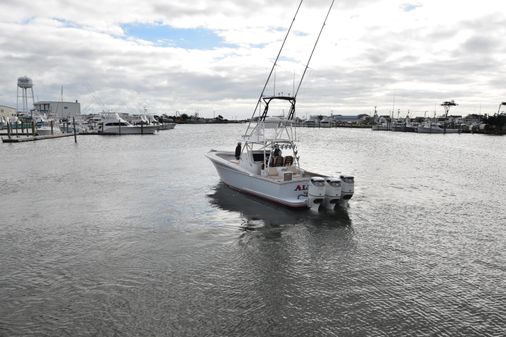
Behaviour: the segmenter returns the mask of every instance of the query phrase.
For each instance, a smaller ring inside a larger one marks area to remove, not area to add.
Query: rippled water
[[[221,184],[213,166],[203,155],[211,148],[232,150],[245,125],[178,125],[175,129],[152,136],[99,137],[82,135],[74,145],[72,138],[21,144],[0,144],[0,336],[439,336],[503,336],[506,320],[506,137],[489,137],[481,135],[429,135],[346,129],[298,129],[302,167],[330,174],[345,173],[356,176],[356,192],[348,208],[329,212],[294,211],[236,192]]]

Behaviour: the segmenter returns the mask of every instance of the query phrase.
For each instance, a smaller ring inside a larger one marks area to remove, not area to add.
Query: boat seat
[[[275,157],[271,158],[271,167],[283,166],[283,157],[281,156],[273,156]]]
[[[293,163],[293,156],[286,156],[284,159],[283,167],[284,166],[291,166]]]

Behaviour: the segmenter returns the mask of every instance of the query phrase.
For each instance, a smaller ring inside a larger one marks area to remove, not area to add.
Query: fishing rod
[[[270,79],[274,70],[281,53],[283,49],[292,27],[300,8],[303,2],[303,0],[301,0],[298,6],[295,14],[289,27],[277,56],[269,74],[258,100],[254,110],[253,115],[249,122],[246,132],[247,135],[248,133],[251,123],[260,104],[264,93]]]
[[[326,24],[326,22],[328,18],[332,8],[334,4],[334,0],[332,0],[331,4],[328,11],[324,21],[317,38],[312,51],[310,55],[301,78],[294,96],[294,100],[295,99],[299,91],[302,82],[305,76],[306,72],[309,67],[309,64],[311,60],[315,50],[318,43],[323,30]]]

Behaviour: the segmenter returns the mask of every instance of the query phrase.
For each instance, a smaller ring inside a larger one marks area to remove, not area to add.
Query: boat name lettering
[[[307,191],[308,189],[308,185],[297,185],[295,189],[295,191]]]

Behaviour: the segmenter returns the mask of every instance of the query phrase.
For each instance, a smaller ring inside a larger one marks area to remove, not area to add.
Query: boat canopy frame
[[[258,151],[263,151],[265,159],[270,162],[276,146],[283,150],[284,149],[292,150],[293,162],[297,168],[300,168],[298,152],[297,146],[295,142],[297,138],[295,122],[293,118],[295,111],[296,98],[293,96],[266,96],[261,98],[264,101],[265,107],[255,126],[251,129],[249,133],[242,136],[244,142],[244,146],[242,150],[251,153]],[[269,117],[268,114],[270,103],[276,100],[280,100],[290,103],[289,113],[287,117]],[[266,134],[270,129],[271,131],[269,135]]]
[[[246,142],[264,145],[265,147],[268,143],[285,142],[293,143],[297,140],[296,127],[294,119],[296,98],[292,96],[268,96],[263,98],[265,105],[264,111],[258,119],[257,123],[250,131],[250,132],[242,136],[243,140]],[[273,100],[280,100],[289,102],[290,106],[288,117],[268,117],[269,105]],[[270,129],[274,130],[269,137],[266,137],[266,130]]]
[[[281,96],[270,96],[262,97],[263,102],[264,100],[265,107],[263,112],[259,119],[259,120],[264,121],[265,119],[268,115],[267,115],[269,108],[269,104],[274,100],[281,100],[288,101],[290,104],[290,109],[287,118],[287,120],[293,120],[295,113],[296,97],[294,96],[283,96],[279,95]]]

